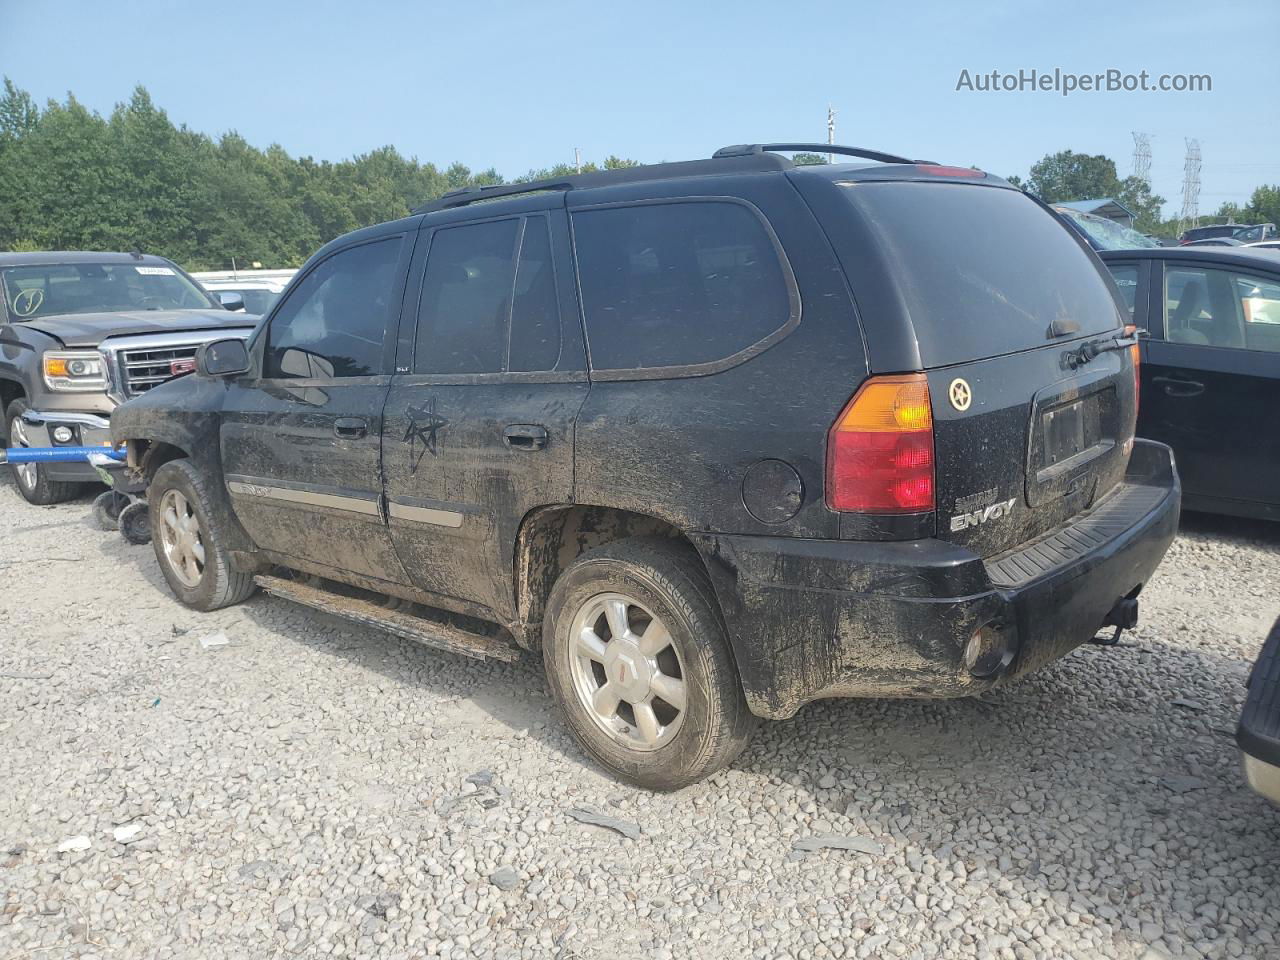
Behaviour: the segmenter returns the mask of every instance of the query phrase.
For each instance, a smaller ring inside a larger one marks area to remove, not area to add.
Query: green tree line
[[[218,269],[256,261],[272,267],[299,265],[324,242],[359,227],[396,218],[453,188],[503,182],[496,169],[474,171],[459,162],[442,167],[403,156],[391,145],[337,163],[292,156],[277,144],[260,150],[232,131],[216,138],[173,123],[142,86],[106,117],[87,108],[72,96],[40,106],[6,77],[0,99],[0,250],[82,249],[91,250],[141,250],[169,256],[189,269]],[[1120,178],[1112,159],[1065,151],[1049,155],[1033,165],[1026,179],[1009,178],[1048,202],[1114,196],[1136,213],[1140,231],[1172,235],[1177,222],[1161,220],[1162,199],[1137,177]],[[1280,185],[1257,188],[1247,205],[1225,204],[1212,219],[1280,223]],[[520,181],[575,173],[573,165],[562,164],[516,177]],[[583,171],[633,166],[636,161],[610,156],[600,164],[584,164]],[[796,154],[798,163],[825,163],[824,154]]]
[[[442,168],[403,156],[391,145],[338,163],[290,156],[280,145],[257,149],[234,132],[215,138],[174,124],[141,86],[106,117],[90,110],[72,96],[40,106],[6,77],[0,102],[0,250],[141,250],[170,257],[190,270],[217,269],[258,261],[269,267],[297,266],[326,241],[360,227],[408,215],[411,209],[457,187],[503,182],[496,170],[473,171],[459,162]],[[571,166],[526,173],[522,180],[573,173]],[[631,166],[635,162],[609,156],[602,167]]]

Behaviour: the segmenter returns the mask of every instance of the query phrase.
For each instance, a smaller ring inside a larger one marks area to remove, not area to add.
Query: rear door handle
[[[1203,393],[1205,389],[1203,382],[1175,377],[1158,376],[1152,378],[1152,383],[1159,383],[1164,385],[1164,391],[1168,397],[1185,398],[1197,396]]]
[[[524,424],[513,424],[506,427],[503,431],[504,441],[508,447],[521,450],[539,450],[545,448],[548,442],[548,434],[546,429],[540,425]]]
[[[361,418],[342,417],[335,420],[333,424],[333,431],[336,436],[346,439],[356,439],[363,438],[367,433],[367,421]]]

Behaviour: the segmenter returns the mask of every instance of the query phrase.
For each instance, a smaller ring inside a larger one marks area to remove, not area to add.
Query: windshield
[[[10,313],[17,321],[52,315],[145,310],[206,309],[215,306],[200,288],[171,266],[155,264],[131,264],[66,263],[58,264],[19,266],[0,269],[0,278]]]
[[[1137,231],[1101,217],[1085,215],[1065,207],[1054,207],[1055,211],[1069,220],[1096,243],[1097,248],[1108,250],[1153,248],[1160,245]]]

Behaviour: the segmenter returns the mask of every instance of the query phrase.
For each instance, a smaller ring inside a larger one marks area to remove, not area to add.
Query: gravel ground
[[[5,474],[0,500],[0,960],[39,958],[506,957],[612,958],[1026,957],[1280,957],[1280,815],[1244,787],[1232,738],[1248,667],[1280,606],[1280,529],[1192,517],[1144,598],[1144,625],[1122,649],[1085,648],[1036,676],[988,698],[955,702],[834,702],[812,705],[790,722],[767,724],[735,767],[676,795],[651,795],[603,777],[567,735],[535,664],[485,665],[434,652],[267,597],[209,616],[182,609],[165,589],[150,551],[91,528],[88,500],[42,510],[23,504]],[[572,818],[575,809],[620,819],[628,836]],[[853,840],[851,849],[796,850],[795,842],[830,836]],[[221,631],[231,642],[205,650],[199,639]],[[88,849],[57,851],[75,837]]]

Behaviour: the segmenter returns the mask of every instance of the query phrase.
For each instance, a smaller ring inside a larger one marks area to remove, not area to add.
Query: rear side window
[[[547,218],[536,216],[465,225],[438,230],[432,241],[420,296],[414,369],[416,373],[459,374],[546,371],[554,369],[561,351],[559,306]]]
[[[908,309],[926,368],[1017,352],[1050,343],[1049,330],[1055,320],[1074,322],[1083,336],[1112,330],[1121,322],[1116,302],[1096,266],[1067,228],[1021,192],[998,188],[942,183],[867,182],[843,185],[848,199],[864,219],[895,273],[891,278]]]
[[[785,271],[772,238],[757,214],[745,205],[726,200],[638,204],[576,211],[573,216],[574,237],[592,367],[598,370],[652,369],[710,363],[734,356],[786,327],[794,317]]]

